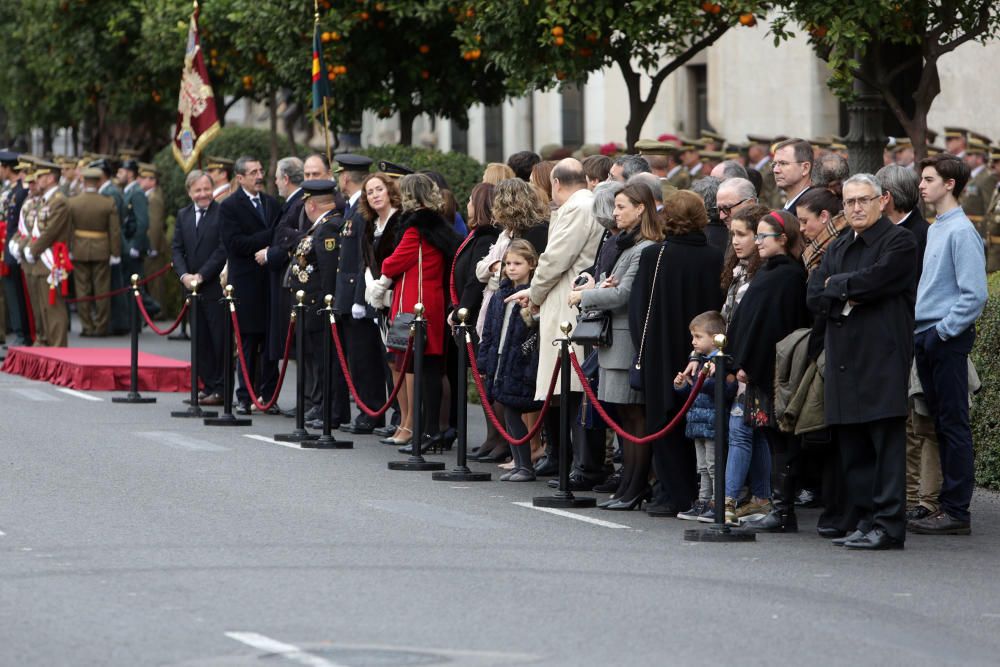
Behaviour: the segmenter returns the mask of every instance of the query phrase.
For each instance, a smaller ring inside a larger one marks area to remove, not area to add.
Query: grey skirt
[[[603,402],[628,405],[637,404],[644,404],[644,396],[642,392],[632,389],[629,382],[629,374],[627,370],[619,369],[611,369],[599,368],[598,398]]]

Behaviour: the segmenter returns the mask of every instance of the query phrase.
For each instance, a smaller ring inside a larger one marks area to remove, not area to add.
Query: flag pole
[[[323,99],[323,129],[327,160],[328,164],[332,164],[331,148],[330,143],[328,117],[328,107],[327,98],[324,94]],[[319,0],[314,0],[314,18],[315,22],[314,33],[318,30],[318,26],[320,21],[319,8]],[[320,76],[326,76],[326,72],[320,72]]]

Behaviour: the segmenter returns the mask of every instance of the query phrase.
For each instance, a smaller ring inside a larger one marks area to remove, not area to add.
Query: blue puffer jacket
[[[543,403],[534,400],[535,382],[538,366],[538,330],[529,328],[521,317],[520,306],[515,303],[507,323],[503,322],[506,306],[504,299],[518,290],[506,278],[489,304],[477,356],[478,369],[485,375],[485,383],[489,400],[521,410],[538,410]],[[501,327],[507,327],[503,351],[498,350],[501,336]]]
[[[685,436],[690,439],[700,438],[714,441],[715,435],[715,382],[714,377],[708,377],[705,381],[686,416]],[[738,390],[738,383],[734,380],[726,383],[725,391],[726,401],[726,418],[728,418],[729,407]],[[685,400],[689,394],[692,386],[685,383],[684,387],[674,389],[678,396]]]

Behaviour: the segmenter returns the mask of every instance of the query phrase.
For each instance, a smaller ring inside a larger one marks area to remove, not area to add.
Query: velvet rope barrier
[[[698,374],[698,378],[693,386],[687,399],[680,410],[668,424],[660,430],[644,437],[638,437],[628,433],[610,417],[601,404],[597,396],[594,392],[574,352],[571,348],[570,353],[570,361],[576,373],[582,382],[584,390],[595,410],[616,434],[635,444],[648,444],[666,435],[679,425],[692,405],[705,381],[707,375],[704,369]]]
[[[294,318],[290,320],[288,328],[282,361],[282,365],[273,395],[266,404],[262,404],[253,389],[253,384],[248,373],[246,361],[235,308],[231,308],[230,313],[233,331],[235,336],[241,372],[249,395],[255,407],[260,411],[265,412],[273,407],[276,403],[282,387],[288,365],[292,341],[292,335],[296,322]]]
[[[378,418],[385,414],[394,402],[405,381],[405,372],[401,373],[398,380],[384,405],[377,410],[371,409],[363,402],[358,393],[350,373],[335,321],[330,324],[331,335],[335,344],[338,360],[349,390],[355,401],[356,406],[369,417]],[[401,366],[404,370],[409,364],[412,354],[413,340],[411,336],[408,341]]]
[[[157,327],[151,318],[145,306],[139,293],[135,292],[134,297],[136,301],[139,311],[142,315],[146,323],[155,334],[162,336],[169,335],[181,324],[189,308],[190,303],[186,300],[176,320],[167,328],[162,330]]]
[[[132,290],[133,286],[130,285],[125,287],[120,288],[98,295],[94,295],[69,299],[64,300],[68,304],[87,302],[92,302],[118,296]],[[170,263],[153,273],[138,281],[135,286],[142,286],[169,272],[174,266]]]
[[[512,446],[519,446],[527,443],[539,433],[544,424],[544,417],[549,409],[559,375],[560,365],[560,360],[557,359],[552,375],[546,397],[540,410],[534,427],[523,437],[519,439],[513,438],[496,416],[488,399],[481,375],[479,371],[472,342],[467,340],[466,346],[473,377],[480,396],[481,403],[489,420],[505,440]]]

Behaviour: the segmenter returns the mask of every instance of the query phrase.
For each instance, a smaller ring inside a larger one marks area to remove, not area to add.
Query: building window
[[[562,102],[562,146],[575,150],[583,144],[584,128],[584,106],[583,91],[575,84],[568,84],[563,87],[561,92]]]
[[[694,137],[698,136],[702,130],[712,130],[708,118],[708,87],[707,66],[703,64],[691,65],[687,67],[689,87],[689,103],[690,135]]]
[[[466,154],[468,154],[468,130],[462,128],[456,121],[451,121],[451,151]]]
[[[485,158],[487,162],[504,162],[503,147],[503,119],[502,108],[500,105],[486,107],[484,111],[484,122]]]

